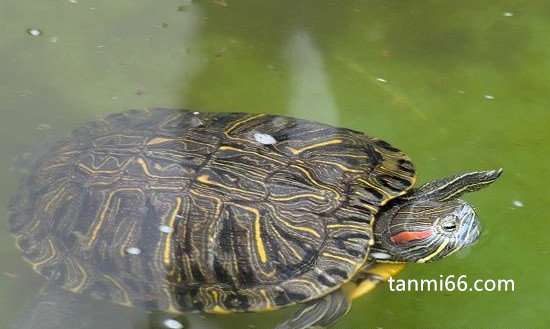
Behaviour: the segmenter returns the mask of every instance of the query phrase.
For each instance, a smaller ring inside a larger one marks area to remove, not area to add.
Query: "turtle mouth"
[[[466,247],[475,243],[478,239],[481,234],[481,225],[479,219],[475,213],[472,211],[467,214],[464,220],[464,226],[463,224],[464,229],[458,241],[462,241],[463,247]]]

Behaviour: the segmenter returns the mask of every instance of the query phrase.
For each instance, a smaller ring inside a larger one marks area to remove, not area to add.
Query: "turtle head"
[[[375,242],[370,256],[377,261],[396,262],[417,262],[421,263],[433,261],[443,258],[475,243],[481,233],[481,225],[473,207],[457,198],[464,193],[475,191],[487,186],[500,176],[502,170],[495,170],[454,175],[447,178],[430,182],[389,204],[382,212],[374,225],[374,236]]]
[[[426,200],[409,202],[396,209],[382,214],[375,224],[375,243],[371,256],[380,261],[407,262],[426,262],[440,259],[474,243],[480,235],[480,222],[472,207],[461,200],[457,199],[445,202],[441,202]]]

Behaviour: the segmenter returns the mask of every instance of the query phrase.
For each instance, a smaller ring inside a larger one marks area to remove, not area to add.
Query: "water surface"
[[[0,4],[0,77],[2,84],[0,91],[0,216],[0,324],[15,328],[19,318],[25,315],[44,282],[20,257],[9,234],[7,206],[21,180],[25,164],[20,157],[27,152],[36,152],[84,123],[122,109],[156,107],[179,107],[225,111],[257,111],[308,118],[381,136],[408,153],[418,168],[420,183],[459,171],[504,167],[504,175],[494,186],[465,198],[477,207],[485,229],[481,241],[468,252],[434,264],[409,266],[400,279],[439,279],[441,275],[467,275],[467,281],[514,279],[514,291],[494,292],[391,292],[387,284],[354,303],[353,310],[334,327],[339,328],[543,328],[550,319],[549,239],[548,190],[549,165],[550,43],[550,5],[545,1],[422,2],[384,1],[280,1],[272,2],[217,0],[213,1],[149,1],[5,1]],[[290,309],[275,313],[196,317],[183,321],[187,328],[269,328],[289,314]],[[148,312],[96,302],[92,327],[148,328],[153,321]]]

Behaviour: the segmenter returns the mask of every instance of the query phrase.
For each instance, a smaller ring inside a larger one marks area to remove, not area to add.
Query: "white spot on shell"
[[[141,254],[141,249],[140,249],[136,247],[127,247],[125,251],[129,254],[133,255],[137,255]]]
[[[518,200],[513,200],[512,203],[513,206],[518,207],[524,207],[524,203],[522,201]]]
[[[163,321],[163,325],[168,328],[173,329],[181,329],[183,328],[183,324],[176,320],[172,319],[166,319]]]
[[[265,145],[271,145],[276,143],[277,141],[274,137],[268,134],[260,133],[254,133],[254,139],[258,142]]]
[[[168,234],[173,232],[174,230],[173,228],[167,225],[160,225],[159,228],[160,231],[164,233],[167,233]]]
[[[196,111],[192,113],[195,115],[199,115],[200,113],[201,112]]]
[[[392,256],[386,253],[380,252],[373,252],[369,255],[373,258],[383,260],[390,259],[391,257]]]

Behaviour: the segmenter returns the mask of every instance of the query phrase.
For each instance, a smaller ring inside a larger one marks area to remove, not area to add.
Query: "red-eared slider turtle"
[[[229,113],[207,113],[168,109],[127,111],[87,124],[56,145],[47,155],[41,158],[25,180],[13,206],[11,222],[18,246],[34,270],[64,289],[125,305],[136,305],[173,312],[196,310],[219,313],[271,310],[303,302],[306,306],[278,328],[326,327],[349,310],[351,300],[367,291],[372,284],[393,272],[376,264],[383,262],[427,262],[437,260],[473,243],[479,237],[480,225],[472,207],[458,198],[464,193],[477,190],[493,182],[502,172],[497,170],[458,174],[414,188],[416,173],[408,157],[385,141],[359,132],[294,118],[261,114]]]

